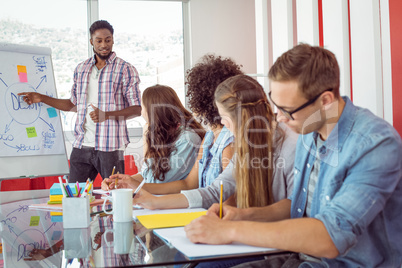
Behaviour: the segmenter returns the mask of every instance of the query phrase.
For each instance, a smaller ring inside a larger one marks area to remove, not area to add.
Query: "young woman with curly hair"
[[[159,183],[170,182],[186,178],[192,167],[202,140],[205,134],[205,130],[201,125],[181,103],[175,91],[171,87],[160,85],[156,85],[146,89],[143,93],[142,100],[142,109],[141,113],[147,123],[144,129],[144,163],[140,172],[132,177],[130,177],[132,180],[141,182],[144,178],[148,182]],[[110,179],[107,179],[102,182],[102,189],[108,188],[108,184],[110,184]]]
[[[142,188],[154,194],[163,194],[178,193],[182,190],[186,190],[209,186],[215,180],[228,164],[233,154],[232,144],[234,139],[232,133],[220,123],[221,119],[213,101],[216,88],[219,84],[228,78],[242,73],[241,66],[237,64],[229,58],[225,58],[208,54],[201,58],[200,62],[196,64],[193,68],[187,71],[186,84],[188,86],[187,93],[189,100],[189,107],[200,122],[206,126],[208,130],[203,141],[196,161],[188,176],[183,180],[166,183],[162,185],[154,183],[146,183]],[[114,175],[110,181],[113,182],[113,178],[119,178],[119,185],[123,187],[137,188],[138,182],[133,180],[132,177],[125,175]],[[113,183],[109,186],[113,187]]]

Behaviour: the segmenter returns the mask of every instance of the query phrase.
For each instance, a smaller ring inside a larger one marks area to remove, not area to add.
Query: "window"
[[[69,1],[39,0],[20,0],[16,1],[4,1],[0,10],[0,26],[2,30],[2,35],[0,35],[0,42],[35,46],[50,47],[52,51],[52,59],[57,91],[59,98],[69,98],[73,77],[73,72],[77,63],[87,58],[88,50],[87,19],[87,6],[86,2],[77,0]],[[69,130],[73,128],[75,118],[74,113],[66,113],[62,112],[63,126],[63,130]]]
[[[183,37],[182,6],[182,2],[140,1],[129,1],[101,0],[99,3],[99,19],[104,19],[111,23],[114,29],[114,50],[118,56],[134,65],[139,73],[141,81],[140,88],[142,92],[148,87],[157,84],[163,84],[172,87],[177,93],[184,106],[185,103],[184,74],[183,53]],[[128,122],[128,127],[134,127],[144,122],[140,118],[136,118]]]
[[[175,1],[133,1],[99,0],[99,13],[92,17],[108,20],[115,29],[114,37],[115,43],[113,48],[117,55],[135,66],[139,73],[141,81],[140,87],[141,91],[157,83],[167,85],[176,90],[181,101],[185,103],[183,47],[182,3]],[[73,80],[73,71],[78,63],[88,58],[89,37],[88,32],[88,19],[87,1],[77,0],[64,1],[60,0],[15,0],[3,2],[0,12],[0,26],[2,30],[0,37],[0,42],[47,47],[52,48],[52,58],[58,98],[69,98]],[[64,130],[73,130],[75,121],[75,113],[62,113],[63,125]],[[135,127],[141,125],[141,119],[137,118],[129,121],[128,126]]]

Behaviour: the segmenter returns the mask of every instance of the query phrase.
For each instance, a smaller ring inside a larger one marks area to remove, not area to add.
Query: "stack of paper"
[[[153,230],[154,233],[181,252],[189,258],[194,259],[202,257],[214,257],[226,255],[232,255],[250,253],[269,253],[281,251],[279,250],[270,248],[256,247],[238,243],[234,243],[226,245],[218,245],[196,244],[192,243],[186,236],[184,229],[184,227],[179,227],[175,228],[171,228],[159,229]]]

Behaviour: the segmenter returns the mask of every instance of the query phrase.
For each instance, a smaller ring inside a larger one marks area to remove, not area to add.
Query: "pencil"
[[[100,211],[94,212],[93,212],[89,215],[92,216],[99,214],[105,213],[105,211],[101,210]],[[106,209],[107,213],[108,212],[112,211],[112,209]]]
[[[115,165],[112,170],[111,176],[112,175],[114,175],[115,167]]]
[[[220,207],[219,216],[221,220],[222,218],[222,211],[223,201],[222,203],[223,195],[223,183],[221,179],[220,184]]]
[[[62,181],[60,176],[58,177],[60,186],[62,193],[63,197],[67,197],[66,196],[63,185]]]
[[[111,176],[113,176],[115,171],[115,165],[112,170]],[[116,187],[117,181],[117,177],[115,180],[115,188],[118,188]]]
[[[118,179],[116,176],[115,181],[115,189],[117,189],[117,185]],[[119,172],[116,173],[119,174]]]

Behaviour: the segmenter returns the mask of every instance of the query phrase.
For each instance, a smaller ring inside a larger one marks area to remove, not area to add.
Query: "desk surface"
[[[114,224],[111,217],[102,217],[96,216],[91,218],[90,227],[83,229],[63,229],[63,222],[54,222],[49,211],[32,210],[27,207],[34,203],[45,203],[48,199],[48,194],[43,191],[38,192],[32,191],[22,191],[5,194],[0,197],[0,236],[2,240],[2,254],[0,254],[0,263],[4,263],[5,267],[65,267],[65,263],[72,262],[74,267],[105,267],[136,266],[140,267],[178,264],[195,263],[220,259],[229,259],[252,256],[276,254],[272,251],[232,256],[228,255],[220,257],[191,260],[174,248],[168,245],[150,230],[146,229],[138,222],[129,223],[122,225]],[[123,250],[125,254],[115,254],[115,250]],[[26,200],[14,201],[24,195]],[[100,206],[92,208],[93,211],[100,210]],[[118,233],[121,228],[126,232]],[[119,246],[113,245],[115,241]],[[130,231],[134,232],[132,237]]]

